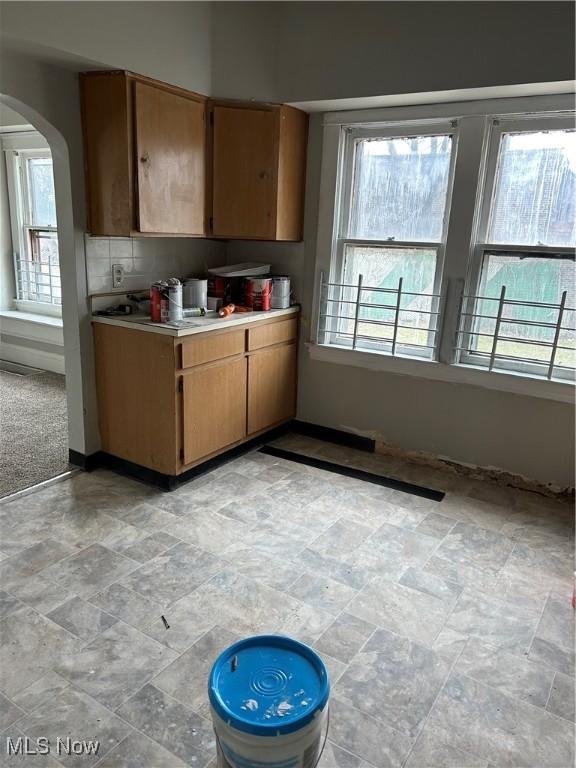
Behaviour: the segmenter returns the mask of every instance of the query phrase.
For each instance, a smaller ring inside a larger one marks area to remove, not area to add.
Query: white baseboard
[[[6,343],[0,343],[0,359],[33,367],[52,372],[63,374],[65,373],[65,366],[64,355]]]

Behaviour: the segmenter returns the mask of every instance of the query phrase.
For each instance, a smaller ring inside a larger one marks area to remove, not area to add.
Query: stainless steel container
[[[207,308],[207,300],[208,280],[199,278],[189,278],[184,281],[183,288],[183,306],[187,308],[192,307],[196,307]]]
[[[290,296],[291,292],[290,283],[290,277],[286,276],[272,276],[272,285],[271,290],[270,305],[272,309],[282,309],[289,308],[290,304]]]

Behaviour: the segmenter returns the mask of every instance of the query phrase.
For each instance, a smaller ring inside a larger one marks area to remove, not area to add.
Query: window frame
[[[485,153],[483,175],[477,202],[476,223],[470,257],[470,264],[464,292],[469,295],[478,294],[481,284],[483,263],[485,255],[492,252],[541,254],[543,259],[558,254],[574,258],[575,248],[568,246],[524,245],[490,242],[487,237],[494,203],[503,135],[510,133],[527,133],[543,131],[575,129],[575,119],[550,112],[521,115],[508,115],[489,116],[486,129]],[[547,367],[546,361],[540,365],[519,361],[506,360],[506,367],[498,368],[498,372],[502,371],[541,377],[543,368]],[[486,368],[490,365],[488,360],[472,351],[460,351],[454,354],[455,364]],[[572,383],[575,379],[575,372],[558,370],[555,374],[556,379]],[[463,325],[464,338],[471,339],[467,334],[473,327],[473,318],[467,317]]]
[[[435,251],[436,261],[432,293],[439,293],[441,289],[446,244],[452,197],[458,140],[458,121],[454,119],[414,121],[380,123],[372,125],[345,126],[341,139],[341,158],[338,176],[338,199],[335,211],[335,223],[329,275],[330,282],[343,282],[343,277],[346,245],[406,249],[430,249]],[[352,213],[352,199],[356,166],[356,141],[364,139],[389,139],[428,136],[448,136],[452,138],[445,205],[443,214],[441,238],[437,241],[418,241],[356,238],[348,235]],[[418,353],[411,347],[398,342],[396,355],[423,360],[435,359],[438,350],[440,334],[439,317],[437,317],[438,331],[427,329],[427,343],[435,346],[428,354]],[[333,338],[332,346],[351,347],[351,342],[338,334],[338,318],[332,318],[327,324],[325,331],[328,337]],[[357,348],[360,350],[386,354],[375,341]],[[431,299],[431,309],[436,311],[439,303],[438,299]],[[435,336],[439,341],[434,344]]]
[[[572,383],[503,369],[492,371],[483,366],[465,364],[455,358],[456,335],[459,327],[461,295],[469,286],[478,221],[481,195],[485,189],[486,161],[488,150],[489,127],[493,119],[512,120],[544,115],[565,118],[573,124],[576,108],[576,97],[571,91],[553,93],[480,99],[481,93],[472,95],[464,101],[442,102],[431,100],[424,104],[326,112],[312,118],[311,137],[318,130],[321,153],[316,241],[316,257],[309,339],[306,345],[310,358],[314,360],[454,383],[460,383],[558,401],[573,403],[574,387]],[[347,349],[319,343],[320,329],[321,281],[332,278],[332,254],[336,236],[337,214],[340,204],[343,145],[346,128],[362,126],[376,127],[409,122],[429,125],[443,120],[458,120],[458,140],[442,281],[442,329],[437,358],[433,360]]]
[[[52,160],[52,154],[46,141],[37,133],[31,132],[1,136],[6,164],[13,258],[13,266],[16,291],[14,302],[17,309],[52,316],[62,316],[62,298],[60,294],[60,304],[54,301],[54,296],[50,290],[51,301],[41,301],[22,297],[19,276],[19,260],[23,253],[27,261],[32,261],[31,235],[35,232],[46,232],[58,234],[58,226],[42,225],[34,225],[31,221],[31,200],[26,161],[30,158],[48,158]]]

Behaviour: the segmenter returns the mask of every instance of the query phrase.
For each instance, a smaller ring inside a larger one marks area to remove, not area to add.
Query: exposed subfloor
[[[67,406],[66,401],[65,377],[60,374],[43,371],[24,376],[0,371],[0,497],[11,494],[66,472],[69,467],[68,460]]]
[[[206,676],[217,653],[239,637],[262,632],[286,633],[312,645],[323,655],[332,679],[330,734],[322,768],[435,768],[572,767],[574,735],[573,515],[571,507],[533,494],[511,490],[289,434],[277,444],[447,491],[440,503],[253,452],[168,495],[105,471],[79,475],[40,492],[0,505],[1,542],[0,747],[6,750],[6,737],[99,739],[97,757],[3,757],[2,766],[204,767],[213,759],[215,747],[206,697]]]

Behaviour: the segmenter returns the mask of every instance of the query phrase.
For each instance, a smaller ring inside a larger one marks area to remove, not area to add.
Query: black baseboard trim
[[[137,480],[147,485],[169,491],[178,486],[175,483],[175,477],[156,471],[126,460],[114,456],[105,452],[101,452],[101,460],[100,467]]]
[[[105,452],[101,452],[85,458],[90,459],[97,457],[97,466],[91,468],[103,467],[132,478],[151,486],[167,491],[172,491],[188,482],[209,472],[217,467],[221,466],[258,447],[285,434],[290,431],[291,424],[287,423],[266,432],[196,466],[179,475],[171,475],[162,473],[114,456]]]
[[[328,461],[266,445],[258,450],[264,454],[302,464],[355,479],[375,484],[438,502],[443,500],[446,493],[381,475]]]
[[[294,420],[291,425],[291,431],[317,439],[344,445],[368,452],[375,452],[375,440],[338,429],[326,427],[303,421]]]
[[[69,457],[69,463],[86,471],[90,472],[102,466],[102,452],[97,452],[93,454],[86,455],[72,449],[69,449],[68,453]]]

